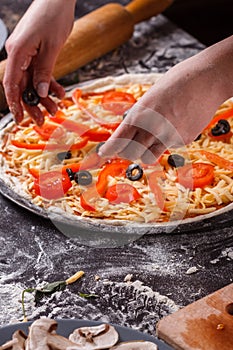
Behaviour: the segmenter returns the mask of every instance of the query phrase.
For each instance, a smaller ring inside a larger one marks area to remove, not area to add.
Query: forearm
[[[208,48],[203,52],[203,56],[213,65],[213,73],[212,78],[215,74],[215,79],[217,82],[217,88],[222,91],[223,97],[225,100],[233,96],[233,35],[226,39]]]

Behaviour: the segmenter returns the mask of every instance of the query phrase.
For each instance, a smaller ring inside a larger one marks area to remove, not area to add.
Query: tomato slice
[[[148,182],[150,188],[155,198],[156,202],[158,206],[162,211],[166,211],[164,204],[165,203],[164,196],[164,195],[160,186],[158,182],[159,180],[160,179],[165,180],[165,172],[162,170],[156,170],[149,175]]]
[[[65,134],[65,130],[60,125],[56,125],[51,123],[46,122],[40,127],[34,124],[33,128],[41,137],[44,140],[48,140],[51,138],[58,139],[62,138]]]
[[[72,97],[74,102],[80,110],[84,112],[89,118],[93,120],[98,124],[103,127],[107,129],[114,130],[121,124],[119,123],[109,123],[105,120],[104,119],[100,119],[95,113],[91,111],[87,108],[85,103],[80,101],[80,98],[82,94],[82,91],[79,89],[77,89],[73,92]]]
[[[68,191],[71,188],[72,184],[68,176],[68,175],[61,174],[61,172],[57,171],[49,171],[51,172],[42,173],[38,178],[34,178],[34,189],[36,194],[42,196],[42,197],[50,200],[53,199],[58,199],[64,196]]]
[[[95,128],[94,128],[86,131],[82,136],[88,137],[89,140],[95,142],[100,142],[107,141],[110,136],[111,136],[111,133],[107,130]]]
[[[84,137],[80,139],[80,141],[73,144],[68,148],[72,151],[81,149],[86,146],[87,142],[88,144],[89,139],[88,137]]]
[[[95,212],[96,211],[95,204],[96,200],[100,197],[96,189],[96,188],[95,184],[94,186],[90,187],[81,194],[80,199],[80,204],[84,210]]]
[[[88,137],[90,141],[96,142],[100,142],[105,141],[111,136],[111,134],[108,130],[101,128],[96,128],[90,129],[85,125],[81,123],[76,122],[65,117],[65,115],[62,111],[58,110],[54,116],[50,115],[49,116],[50,119],[57,123],[62,124],[63,127],[69,131],[75,132],[76,133],[80,136],[84,137]]]
[[[68,119],[62,111],[58,110],[54,116],[50,115],[48,116],[51,120],[55,122],[55,123],[62,124],[63,127],[69,131],[71,131],[83,136],[83,135],[88,129],[88,127],[87,126],[69,119]]]
[[[217,154],[209,152],[204,150],[197,151],[205,156],[209,161],[222,168],[233,171],[233,162],[223,158],[223,157],[217,155]]]
[[[71,150],[77,150],[83,148],[87,143],[89,139],[87,137],[80,140],[80,141],[74,144],[70,145],[66,144],[46,143],[32,143],[32,144],[21,141],[13,140],[11,140],[12,145],[13,145],[18,148],[22,148],[30,150],[41,150],[52,151]]]
[[[58,102],[58,106],[61,108],[67,108],[73,105],[74,105],[74,103],[71,97],[69,98],[68,96],[67,98],[63,99],[62,100]]]
[[[46,145],[45,143],[41,144],[33,143],[32,144],[21,141],[13,140],[11,140],[11,144],[18,148],[23,148],[31,150],[41,150],[45,149]]]
[[[203,188],[208,185],[209,185],[213,182],[214,178],[214,166],[209,164],[203,163],[194,163],[192,164],[188,164],[182,167],[178,168],[177,173],[177,178],[179,183],[185,187],[190,189],[193,190],[197,188]]]
[[[132,94],[124,92],[118,91],[107,91],[109,92],[105,92],[101,102],[103,106],[103,108],[110,111],[116,115],[123,115],[126,111],[132,107],[132,106],[136,101],[136,100]]]
[[[105,194],[105,198],[107,198],[111,204],[127,203],[131,203],[137,200],[142,197],[141,196],[137,190],[136,188],[129,184],[124,184],[123,183],[119,184],[113,185],[109,187],[108,188]]]
[[[28,170],[31,175],[35,178],[39,178],[39,174],[40,176],[39,171],[40,170],[38,170],[34,168],[29,168]]]
[[[107,190],[108,186],[108,175],[110,175],[114,177],[119,176],[123,176],[125,177],[126,170],[131,162],[130,161],[118,158],[119,159],[113,159],[110,164],[108,162],[100,172],[98,178],[97,183],[93,186],[89,188],[84,192],[83,193],[80,198],[80,203],[82,207],[86,210],[91,211],[96,211],[95,204],[96,200],[100,197],[104,196]],[[101,162],[101,158],[99,158],[100,160]]]
[[[22,148],[30,150],[62,150],[67,148],[67,145],[54,144],[44,143],[27,143],[22,141],[12,140],[11,141],[12,145],[13,145],[18,148]]]
[[[230,143],[231,138],[233,134],[231,131],[226,134],[224,134],[217,136],[212,135],[212,134],[210,131],[208,134],[209,138],[214,141],[221,141],[225,143]]]
[[[63,166],[62,169],[62,173],[65,174],[66,174],[66,169],[70,168],[73,172],[76,172],[80,170],[87,170],[92,169],[98,166],[101,166],[101,164],[103,161],[99,155],[95,152],[88,154],[82,161],[75,163],[68,164]]]
[[[211,128],[218,123],[219,120],[224,119],[233,118],[233,107],[231,108],[230,108],[222,112],[213,118],[204,130],[204,131],[210,128]]]
[[[100,172],[98,176],[97,184],[96,185],[98,193],[102,196],[103,196],[107,189],[108,185],[108,176],[110,175],[113,177],[118,177],[122,176],[125,177],[126,175],[126,171],[128,167],[131,163],[131,161],[123,159],[118,158],[113,160],[109,163],[105,165],[105,166]]]

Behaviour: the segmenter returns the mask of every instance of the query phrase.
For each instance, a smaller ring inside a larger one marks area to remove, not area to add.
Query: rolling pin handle
[[[133,17],[134,21],[135,24],[146,20],[161,13],[168,7],[172,4],[174,0],[134,0],[124,7],[129,12],[130,12]]]

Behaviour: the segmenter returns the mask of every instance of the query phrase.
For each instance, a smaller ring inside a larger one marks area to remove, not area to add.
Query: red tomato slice
[[[104,95],[101,102],[103,106],[103,108],[112,112],[116,115],[123,115],[128,109],[132,107],[132,106],[136,101],[136,100],[132,94],[124,92],[118,91],[109,91],[104,94]]]
[[[217,122],[221,119],[227,119],[233,117],[233,108],[229,108],[231,109],[228,109],[219,114],[212,119],[208,125],[204,130],[206,130],[213,127],[213,126],[217,124]]]
[[[96,211],[95,206],[95,201],[101,196],[102,198],[105,194],[108,187],[108,175],[110,175],[114,177],[119,176],[124,176],[125,178],[125,173],[128,166],[131,162],[127,160],[121,159],[118,158],[111,161],[111,163],[106,164],[104,168],[100,171],[96,185],[93,186],[89,188],[84,192],[83,193],[80,198],[80,203],[82,207],[86,210],[91,211]],[[99,158],[99,162],[104,161]],[[82,169],[84,169],[83,167],[82,165]],[[98,165],[101,166],[101,164]]]
[[[81,136],[88,130],[88,128],[87,126],[69,119],[65,117],[65,115],[62,111],[58,110],[54,116],[50,115],[48,116],[51,120],[55,122],[55,123],[62,124],[63,127],[69,131],[75,132],[76,133]]]
[[[87,143],[89,139],[87,137],[80,140],[80,141],[74,144],[70,145],[66,144],[46,143],[32,143],[32,144],[15,140],[11,140],[12,145],[13,145],[18,148],[24,148],[30,150],[39,150],[52,151],[71,150],[77,150],[83,148]]]
[[[177,169],[177,178],[179,183],[185,187],[190,189],[193,190],[197,188],[202,188],[212,183],[214,179],[214,166],[209,164],[203,163],[196,163],[192,164],[188,164],[184,166]]]
[[[165,211],[164,202],[165,202],[163,193],[161,187],[159,186],[158,181],[160,179],[164,180],[166,178],[165,176],[165,172],[161,170],[156,170],[149,175],[148,183],[151,190],[155,198],[157,204],[159,208],[163,211]]]
[[[208,135],[209,136],[211,140],[216,141],[221,141],[225,143],[230,143],[231,138],[233,134],[231,131],[226,134],[224,134],[217,136],[212,135],[211,131],[210,133],[209,131]]]
[[[106,129],[115,130],[120,124],[119,122],[115,123],[109,123],[105,120],[104,119],[100,119],[96,114],[87,108],[85,102],[81,102],[80,99],[80,98],[82,95],[82,91],[78,89],[74,91],[72,97],[74,102],[80,110],[84,112],[89,118],[93,120],[98,124]]]
[[[100,171],[96,185],[98,193],[102,196],[104,195],[108,186],[108,176],[110,175],[113,177],[118,177],[122,176],[125,177],[126,175],[126,170],[131,163],[131,161],[123,159],[118,158],[111,161],[111,163],[106,164],[104,168]]]
[[[24,148],[30,150],[62,150],[67,148],[67,145],[54,144],[44,143],[32,143],[32,144],[21,141],[13,140],[11,140],[12,145],[13,145],[18,148]]]
[[[100,142],[107,141],[108,139],[111,135],[111,133],[107,130],[95,128],[94,129],[90,129],[85,132],[82,136],[88,137],[90,141],[96,142]]]
[[[88,154],[81,162],[73,163],[65,165],[62,168],[62,173],[65,174],[66,174],[66,169],[70,168],[73,172],[76,172],[80,170],[87,170],[92,169],[98,166],[101,166],[102,160],[99,155],[95,152]]]
[[[219,155],[206,151],[202,150],[198,151],[198,152],[204,155],[205,155],[208,160],[216,165],[217,165],[222,168],[233,171],[233,162],[223,158],[224,157],[218,156]]]
[[[41,150],[45,149],[46,145],[45,143],[41,144],[36,144],[38,143],[32,144],[20,141],[15,140],[11,140],[11,144],[18,148],[22,148],[34,150]]]
[[[54,116],[48,115],[50,116],[48,117],[56,123],[62,124],[63,127],[69,131],[75,132],[76,133],[80,136],[84,137],[86,136],[88,137],[90,141],[96,142],[100,142],[105,141],[111,136],[111,134],[108,130],[101,128],[97,128],[89,129],[86,125],[76,122],[65,117],[63,112],[59,110]]]
[[[64,196],[68,191],[71,188],[72,184],[68,176],[68,175],[61,174],[61,172],[57,171],[51,171],[42,174],[37,178],[34,179],[34,189],[36,194],[42,196],[42,197],[50,200],[53,199],[58,199]]]
[[[111,204],[127,203],[131,203],[137,200],[142,197],[141,196],[137,190],[136,188],[129,184],[124,184],[123,183],[119,184],[113,185],[109,187],[108,188],[105,194],[105,198],[108,199]]]
[[[40,127],[34,124],[33,128],[41,137],[44,140],[49,140],[50,138],[59,139],[63,137],[65,133],[65,129],[60,126],[46,122]]]
[[[35,178],[39,178],[39,170],[38,170],[34,168],[29,168],[28,170],[31,175]]]
[[[86,146],[86,143],[87,145],[89,139],[87,138],[89,137],[84,137],[82,138],[81,138],[79,142],[75,142],[77,143],[71,145],[69,149],[72,151],[81,149]]]
[[[73,105],[74,105],[74,103],[72,99],[73,98],[68,98],[68,97],[64,99],[62,99],[62,100],[58,102],[58,106],[61,108],[67,108]]]
[[[85,191],[81,194],[80,199],[80,203],[83,209],[87,210],[88,211],[96,211],[95,206],[95,202],[99,197],[99,195],[96,189],[96,188],[95,184],[94,186],[90,187]]]

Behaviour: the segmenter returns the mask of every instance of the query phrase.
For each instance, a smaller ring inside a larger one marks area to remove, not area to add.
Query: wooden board
[[[199,300],[168,316],[159,321],[157,328],[158,337],[162,339],[177,350],[233,350],[233,283],[204,298]]]

